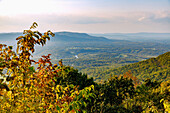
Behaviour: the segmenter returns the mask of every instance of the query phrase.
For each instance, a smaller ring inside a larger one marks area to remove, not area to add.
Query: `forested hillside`
[[[139,80],[143,81],[147,78],[149,78],[153,80],[161,81],[165,81],[170,80],[170,52],[167,52],[155,58],[151,58],[137,63],[131,64],[121,67],[115,69],[111,69],[105,70],[104,71],[97,74],[97,72],[96,75],[97,75],[96,77],[97,79],[97,76],[101,78],[99,79],[106,79],[110,76],[108,75],[122,75],[127,72],[130,71],[131,71],[132,75],[137,77]]]

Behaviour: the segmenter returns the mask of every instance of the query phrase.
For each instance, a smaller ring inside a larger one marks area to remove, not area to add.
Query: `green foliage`
[[[58,72],[58,77],[56,79],[56,84],[60,84],[65,85],[72,84],[78,86],[78,89],[82,89],[91,85],[95,85],[97,83],[94,83],[93,78],[88,78],[86,74],[82,74],[81,72],[78,72],[78,70],[73,68],[74,67],[66,66],[63,65],[61,68],[58,68],[62,70]]]
[[[145,79],[149,78],[153,80],[162,81],[166,81],[170,79],[170,52],[166,52],[168,53],[165,53],[161,55],[156,58],[147,59],[147,60],[132,64],[127,65],[122,67],[111,69],[106,70],[100,73],[100,76],[104,76],[103,75],[107,76],[108,79],[110,74],[115,75],[122,75],[130,70],[133,74],[133,76],[136,76],[142,83]]]
[[[130,78],[130,80],[127,78],[123,78],[123,76],[119,77],[120,78],[116,77],[113,77],[108,80],[108,82],[105,82],[103,85],[103,97],[105,101],[104,105],[105,103],[105,105],[110,104],[111,106],[116,105],[120,105],[125,98],[129,96],[130,97],[132,97],[134,93],[133,81]]]
[[[135,93],[134,97],[129,103],[130,106],[127,106],[131,109],[134,110],[137,108],[134,106],[140,106],[141,111],[146,112],[164,112],[164,110],[165,110],[161,101],[163,99],[169,100],[170,99],[169,92],[170,94],[169,85],[170,81],[162,82],[163,83],[155,81],[153,83],[150,79],[146,79],[144,83],[136,88],[136,95]]]

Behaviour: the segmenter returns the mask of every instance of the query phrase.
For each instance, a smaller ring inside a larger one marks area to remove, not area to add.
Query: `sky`
[[[166,32],[170,33],[170,0],[0,0],[0,33],[7,32],[21,32],[24,30],[29,29],[33,22],[37,22],[39,26],[38,30],[42,32],[49,30],[54,32],[65,31],[75,32],[92,33],[128,33],[145,32],[166,33]]]

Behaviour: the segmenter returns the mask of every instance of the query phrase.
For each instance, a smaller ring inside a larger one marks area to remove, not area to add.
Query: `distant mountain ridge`
[[[16,32],[12,33],[0,33],[0,40],[3,41],[1,40],[7,41],[8,40],[15,39],[19,36],[23,34],[22,33]]]
[[[63,31],[65,32],[55,32],[55,37],[51,40],[56,40],[57,42],[57,40],[61,41],[65,41],[63,42],[68,41],[74,42],[74,41],[78,42],[77,41],[83,42],[81,41],[85,42],[84,41],[86,42],[93,41],[99,42],[97,41],[102,42],[100,41],[104,42],[102,41],[106,42],[113,41],[121,41],[119,40],[112,40],[104,37],[96,36],[92,36],[85,33],[70,32],[69,32]]]
[[[92,41],[102,41],[106,42],[113,41],[120,41],[124,40],[128,41],[163,41],[169,43],[170,43],[170,33],[149,33],[145,32],[137,33],[106,33],[102,34],[86,33],[70,32],[66,31],[61,31],[63,32],[53,32],[55,33],[55,37],[51,39],[55,41],[59,40],[60,41]],[[16,39],[19,36],[23,34],[20,32],[13,32],[11,33],[0,33],[0,41],[7,41]]]
[[[91,33],[90,35],[95,36],[101,36],[111,39],[115,39],[124,40],[135,41],[133,42],[138,41],[147,42],[145,41],[154,42],[163,42],[170,43],[170,33],[154,33],[144,32],[141,32],[137,33],[111,33],[95,34]]]
[[[114,40],[99,36],[92,36],[86,33],[71,32],[67,32],[65,31],[63,32],[54,32],[55,36],[56,37],[51,38],[51,41],[54,42],[106,42],[119,41],[123,41],[121,40],[114,39],[116,40]],[[17,33],[0,33],[0,43],[4,43],[9,44],[11,45],[15,43],[16,41],[15,39],[19,36],[24,35],[21,33],[15,32]]]

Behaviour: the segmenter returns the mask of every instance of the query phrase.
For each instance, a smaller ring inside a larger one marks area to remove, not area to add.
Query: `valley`
[[[157,56],[167,52],[170,51],[169,39],[168,39],[166,33],[165,35],[166,37],[162,39],[167,43],[160,42],[162,43],[147,41],[149,42],[143,41],[145,42],[138,41],[126,40],[122,38],[118,37],[117,39],[113,39],[114,35],[112,39],[101,36],[92,36],[85,33],[63,32],[56,32],[54,37],[52,37],[50,41],[48,41],[46,46],[42,47],[38,46],[36,46],[36,51],[35,51],[33,59],[38,60],[38,58],[42,56],[43,55],[52,54],[51,57],[53,63],[55,63],[62,59],[64,64],[67,65],[72,66],[77,69],[81,72],[86,74],[90,77],[94,77],[94,80],[98,82],[103,81],[108,79],[110,74],[124,74],[122,73],[114,73],[110,71],[129,64],[130,64],[139,62],[150,58],[157,57]],[[14,49],[16,46],[15,41],[11,41],[14,40],[20,33],[9,33],[7,34],[0,34],[0,40],[3,42],[7,43],[9,45],[14,45]],[[131,34],[133,38],[135,34]],[[150,36],[152,34],[148,34],[148,38]],[[145,34],[146,38],[147,34]],[[163,34],[160,36],[164,36]]]

